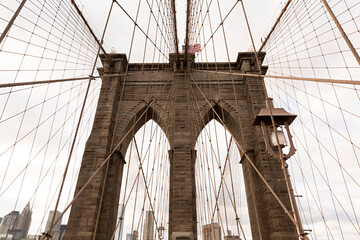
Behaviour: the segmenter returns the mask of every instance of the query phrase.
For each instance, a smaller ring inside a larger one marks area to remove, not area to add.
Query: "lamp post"
[[[164,226],[161,225],[158,229],[159,237],[160,240],[162,240],[164,237],[164,233],[165,229]]]
[[[261,126],[264,137],[266,149],[269,154],[280,161],[281,163],[287,188],[289,194],[290,202],[296,225],[297,232],[299,239],[307,239],[306,234],[302,226],[300,215],[296,203],[294,192],[291,184],[290,177],[288,170],[288,166],[285,161],[295,154],[296,149],[295,149],[289,127],[292,122],[294,121],[297,116],[288,112],[282,108],[274,108],[272,98],[267,99],[267,107],[260,110],[260,113],[256,117],[253,123],[253,126]],[[283,153],[283,149],[287,144],[286,138],[288,140],[288,147],[289,150],[287,154]],[[285,128],[287,137],[285,135],[282,128]],[[277,148],[278,152],[273,149]]]

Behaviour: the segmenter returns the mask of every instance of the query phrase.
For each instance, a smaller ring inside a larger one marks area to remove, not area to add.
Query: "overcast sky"
[[[360,187],[359,182],[360,166],[357,159],[360,155],[360,136],[358,127],[360,115],[359,87],[297,82],[278,79],[267,79],[268,92],[274,97],[276,106],[281,106],[299,116],[293,125],[297,154],[289,163],[296,193],[303,196],[299,202],[305,228],[313,230],[312,239],[358,239],[360,228],[357,220],[360,216]],[[87,81],[76,82],[35,87],[5,88],[0,89],[0,217],[14,210],[20,211],[30,199],[33,209],[33,221],[29,233],[44,231],[41,221],[47,218],[48,211],[52,209],[79,113]],[[0,82],[4,83],[84,76],[90,75],[97,48],[96,44],[84,29],[74,29],[61,25],[52,27],[50,22],[66,22],[66,14],[59,19],[40,11],[43,1],[32,1],[27,2],[29,9],[24,10],[0,48]],[[360,80],[360,70],[349,50],[336,28],[317,1],[298,0],[291,10],[293,14],[288,15],[266,49],[268,57],[265,61],[271,74]],[[137,28],[135,32],[133,46],[129,54],[134,25],[120,8],[115,4],[104,40],[105,50],[126,53],[131,62],[153,62],[154,47],[148,42],[145,53],[145,37]],[[257,49],[270,29],[285,2],[280,0],[249,0],[244,3]],[[60,204],[61,211],[71,199],[85,142],[90,132],[101,82],[95,81],[91,85],[90,95],[81,127],[79,140],[74,152],[69,177],[65,186],[65,194]],[[238,52],[253,48],[239,2],[224,24],[230,59],[235,62]],[[330,2],[358,52],[360,48],[360,8],[357,0],[343,0],[338,3],[334,0]],[[77,2],[99,38],[103,30],[108,12],[112,1],[78,0]],[[243,220],[245,231],[250,234],[242,179],[242,175],[236,177],[240,183],[236,189],[238,207]],[[179,50],[185,38],[185,18],[186,0],[176,1]],[[19,1],[7,0],[0,4],[0,32],[4,29]],[[214,37],[216,58],[217,62],[228,61],[221,27]],[[142,0],[137,23],[146,32],[148,27],[149,11],[147,3],[151,4],[152,0]],[[216,28],[221,21],[218,12],[217,1],[213,0],[210,10],[212,29]],[[118,1],[135,20],[139,1]],[[152,122],[148,122],[146,133],[139,131],[137,137],[140,142],[145,133],[144,149],[149,143]],[[221,0],[220,5],[223,18],[237,1]],[[155,22],[152,18],[148,35],[155,43],[156,31]],[[214,61],[213,46],[210,41],[206,49],[208,61]],[[231,162],[241,173],[238,152],[234,151]],[[125,233],[131,231],[131,213],[126,211]],[[220,151],[221,161],[225,161],[226,151],[225,141],[221,141]],[[40,60],[29,55],[41,56],[43,48],[55,48]],[[204,28],[205,42],[211,35],[207,19]],[[144,198],[144,184],[139,181],[139,200]],[[155,51],[155,61],[167,62],[167,58],[159,57],[159,52]],[[46,4],[54,11],[59,1],[50,1]],[[61,41],[47,35],[47,31],[54,32],[54,36],[63,36]],[[129,187],[135,179],[136,170],[130,173]],[[132,209],[135,203],[133,195],[127,209]],[[59,47],[55,43],[62,45],[70,44],[68,51]],[[236,233],[236,225],[230,223],[230,229]],[[167,149],[166,141],[162,138],[162,148]],[[204,54],[198,56],[197,61],[205,60]],[[204,45],[204,39],[202,34],[198,42]],[[136,211],[136,217],[140,217],[140,207]],[[347,6],[355,6],[349,11],[345,11]],[[41,17],[36,28],[37,14]],[[64,61],[52,62],[53,57]],[[50,68],[60,69],[56,71],[45,71]],[[133,152],[132,161],[138,161]],[[62,223],[66,223],[67,213]],[[159,34],[156,43],[160,44]],[[40,45],[35,47],[28,42]],[[225,205],[230,206],[228,198]],[[48,37],[52,42],[44,41]],[[159,47],[167,53],[165,47]]]

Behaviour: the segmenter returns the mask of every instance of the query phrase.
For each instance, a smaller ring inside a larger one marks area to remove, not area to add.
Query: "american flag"
[[[201,48],[201,45],[198,43],[197,43],[193,45],[190,45],[188,52],[189,53],[195,53],[200,52]],[[185,45],[182,45],[182,51],[184,54],[185,50]]]

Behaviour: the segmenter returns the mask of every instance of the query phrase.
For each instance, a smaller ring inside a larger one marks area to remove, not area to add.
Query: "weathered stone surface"
[[[192,72],[196,85],[183,68],[184,64],[174,64],[174,56],[170,56],[171,62],[167,64],[129,64],[129,74],[126,79],[118,77],[106,77],[112,74],[123,73],[127,63],[126,56],[121,54],[112,54],[113,64],[108,63],[102,56],[104,68],[98,70],[102,75],[102,86],[93,129],[86,146],[76,190],[80,189],[116,145],[121,142],[116,153],[111,159],[108,174],[105,167],[99,172],[72,207],[65,239],[90,240],[95,239],[107,240],[111,238],[115,225],[125,153],[132,137],[141,126],[151,119],[158,123],[168,137],[171,148],[169,152],[170,168],[169,239],[181,237],[197,238],[197,228],[195,179],[194,168],[196,159],[195,142],[203,127],[211,120],[221,118],[231,133],[246,151],[265,178],[290,210],[290,205],[280,163],[266,154],[262,134],[259,128],[252,125],[253,120],[261,108],[265,107],[263,80],[255,77],[251,78],[238,76],[219,75],[201,72]],[[286,239],[296,239],[296,231],[293,224],[245,158],[242,162],[253,239],[273,240]],[[195,69],[221,70],[227,71],[231,67],[234,72],[256,73],[251,53],[240,53],[235,63],[192,63]],[[106,178],[103,199],[102,197],[103,183]],[[213,113],[209,103],[217,113]],[[208,97],[206,101],[201,93]],[[143,69],[144,73],[139,72]]]

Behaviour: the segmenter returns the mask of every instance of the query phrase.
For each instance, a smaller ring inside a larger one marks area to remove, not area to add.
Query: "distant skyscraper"
[[[64,236],[66,231],[67,225],[61,225],[60,229],[60,233],[59,238],[58,240],[62,240],[62,239]]]
[[[54,213],[54,211],[50,211],[47,222],[46,226],[46,230],[50,228],[52,220]],[[61,218],[54,226],[52,229],[60,230],[61,224]],[[55,221],[61,214],[61,212],[57,211],[55,215]]]
[[[30,235],[26,238],[24,239],[28,240],[40,240],[41,239],[41,235]]]
[[[209,224],[205,225],[203,225],[202,228],[202,238],[203,240],[207,240],[211,239],[211,225]]]
[[[132,240],[138,240],[138,231],[136,230],[134,230],[132,236]]]
[[[114,240],[122,240],[123,231],[124,225],[125,215],[125,211],[124,206],[123,204],[119,204],[118,211],[118,220],[121,221],[117,229]],[[123,219],[120,219],[121,218]]]
[[[10,232],[13,236],[12,240],[22,240],[22,239],[27,237],[31,222],[31,220],[32,212],[30,208],[30,204],[28,203],[23,210],[17,220],[13,229],[10,229]]]
[[[17,211],[13,211],[6,215],[5,215],[0,226],[0,234],[7,234],[11,231],[10,230],[14,228],[16,222],[18,217],[19,217],[19,212]]]
[[[146,211],[145,218],[143,233],[143,240],[153,240],[154,238],[154,212],[152,211]]]
[[[126,240],[137,240],[138,238],[138,231],[136,230],[134,230],[132,234],[127,234],[126,236]]]
[[[54,226],[52,229],[51,233],[52,237],[52,240],[59,240],[61,233],[61,223],[62,219],[60,219]],[[48,230],[51,226],[52,219],[54,215],[55,212],[54,211],[50,211],[47,222],[46,226],[45,231],[49,231]],[[56,211],[54,222],[61,214],[61,212]]]
[[[227,234],[224,238],[224,240],[240,240],[240,237],[237,235],[232,235],[230,229],[229,231],[228,229]]]
[[[210,223],[212,224],[203,225],[202,230],[203,240],[221,240],[221,231],[220,227],[218,223]]]

